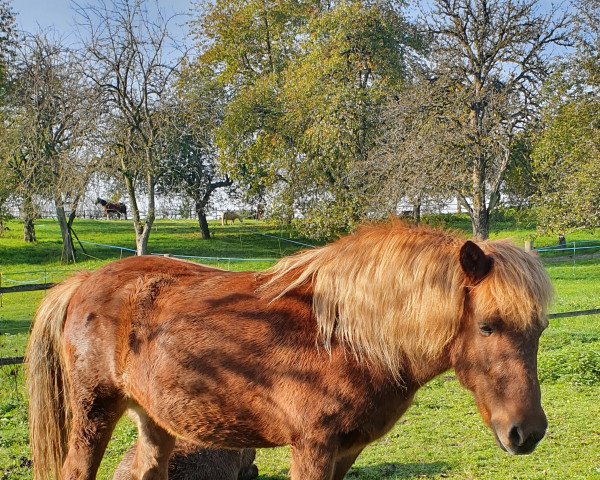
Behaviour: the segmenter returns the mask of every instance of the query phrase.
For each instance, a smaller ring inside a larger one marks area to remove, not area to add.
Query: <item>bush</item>
[[[577,385],[582,385],[591,386],[600,385],[600,342],[578,345],[576,348],[572,347],[542,352],[539,357],[538,362],[538,369],[539,377],[541,382],[561,383],[565,382]]]
[[[532,229],[536,227],[536,218],[535,211],[530,208],[499,207],[492,211],[490,218],[490,223],[493,228],[494,224],[502,223],[517,227]]]

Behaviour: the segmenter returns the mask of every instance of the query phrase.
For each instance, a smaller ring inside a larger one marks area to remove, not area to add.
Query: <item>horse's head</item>
[[[451,350],[451,360],[459,381],[472,392],[484,421],[493,431],[500,447],[512,454],[527,454],[533,451],[546,432],[547,420],[541,404],[541,396],[537,373],[537,354],[540,335],[547,324],[544,311],[552,292],[549,280],[538,260],[514,246],[503,242],[495,249],[493,242],[484,247],[489,255],[473,242],[466,242],[460,252],[460,262],[467,279],[465,309],[462,324]]]

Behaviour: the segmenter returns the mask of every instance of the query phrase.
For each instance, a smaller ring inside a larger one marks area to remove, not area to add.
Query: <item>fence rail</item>
[[[29,284],[19,285],[8,287],[0,287],[0,295],[3,294],[15,293],[33,291],[46,290],[53,287],[56,283],[45,283],[41,284]]]
[[[19,365],[24,363],[24,357],[7,357],[5,358],[0,358],[0,367],[2,366]]]
[[[192,209],[188,208],[157,208],[155,212],[156,219],[171,220],[197,220],[196,212]],[[233,206],[228,209],[218,209],[206,211],[207,220],[221,220],[223,213],[229,211],[234,211],[243,214],[243,218],[256,218],[257,214],[254,208],[237,208]],[[100,220],[106,218],[106,214],[100,206],[96,208],[81,208],[77,209],[77,218],[82,219]],[[51,209],[42,209],[35,214],[37,219],[57,219],[56,212]],[[19,218],[21,214],[18,209],[9,209],[10,215],[14,218]],[[141,218],[146,218],[147,214],[147,210],[139,210]],[[69,215],[70,211],[66,210],[66,214]],[[128,219],[131,214],[128,210]]]
[[[565,312],[550,314],[548,316],[549,319],[553,319],[566,318],[582,316],[593,315],[600,314],[600,309],[590,309],[588,310]]]

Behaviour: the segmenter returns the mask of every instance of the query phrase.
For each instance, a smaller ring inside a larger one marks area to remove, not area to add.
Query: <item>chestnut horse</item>
[[[500,447],[512,454],[530,454],[544,435],[548,424],[542,407],[536,360],[539,337],[547,324],[546,311],[553,289],[539,260],[506,241],[470,242],[450,233],[394,222],[366,227],[329,245],[285,258],[265,274],[229,272],[177,260],[151,256],[123,259],[92,273],[79,273],[51,290],[37,312],[28,348],[28,387],[30,398],[30,436],[35,478],[94,479],[115,424],[128,408],[139,417],[137,448],[132,468],[134,478],[166,479],[169,456],[177,438],[208,448],[259,448],[292,445],[291,479],[296,480],[341,480],[364,447],[387,432],[409,406],[418,388],[447,369],[454,369],[461,384],[472,392],[484,422],[491,428]]]
[[[121,218],[121,215],[123,215],[125,220],[127,220],[127,209],[125,204],[121,202],[109,202],[99,197],[98,197],[94,205],[101,205],[104,210],[107,221],[111,214],[116,214],[119,219]]]

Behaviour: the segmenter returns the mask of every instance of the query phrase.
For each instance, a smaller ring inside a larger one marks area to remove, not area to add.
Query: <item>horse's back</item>
[[[128,352],[137,348],[132,332],[141,329],[150,329],[152,322],[156,322],[157,303],[168,303],[169,295],[165,289],[184,283],[189,287],[193,286],[198,287],[198,291],[202,293],[202,283],[214,276],[220,278],[231,274],[228,272],[188,262],[160,257],[143,256],[128,258],[112,263],[93,273],[83,282],[71,299],[64,327],[64,338],[69,352],[82,364],[88,362],[87,367],[96,371],[95,375],[103,378],[104,383],[120,384],[119,376],[127,359]]]

